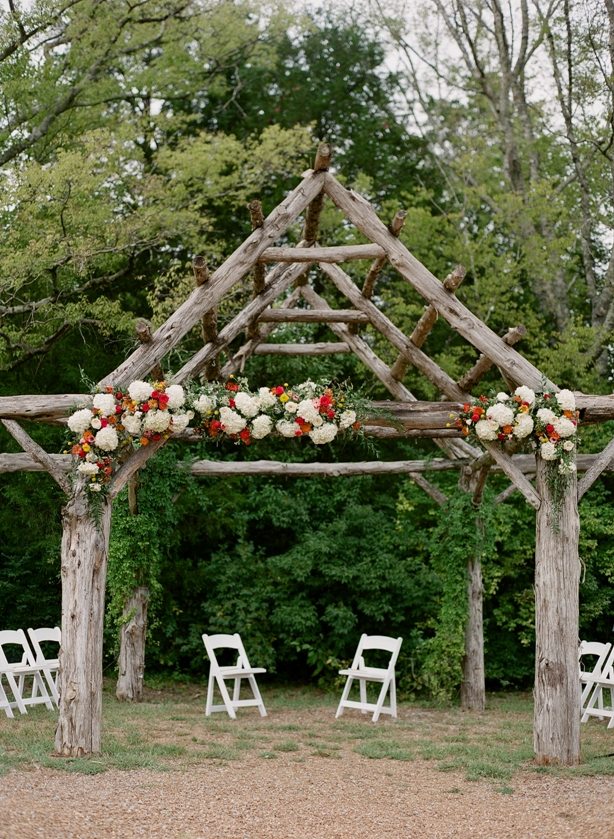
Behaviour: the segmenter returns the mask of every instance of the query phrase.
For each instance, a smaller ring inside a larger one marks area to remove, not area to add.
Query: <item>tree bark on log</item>
[[[107,498],[96,499],[100,504],[98,522],[94,517],[87,488],[79,484],[63,509],[62,563],[62,614],[61,623],[62,643],[59,658],[59,717],[55,740],[55,751],[59,756],[76,757],[99,753],[101,748],[102,690],[102,652],[104,609],[109,535],[112,504]]]
[[[580,563],[578,551],[579,523],[576,474],[572,474],[558,513],[547,479],[548,463],[537,457],[537,488],[542,500],[537,516],[536,527],[535,606],[536,649],[535,660],[534,752],[537,764],[577,765],[580,760],[580,686],[578,674],[579,598]]]
[[[141,702],[143,698],[143,687],[145,663],[145,649],[148,609],[150,593],[148,587],[140,586],[134,590],[124,607],[120,644],[120,653],[118,665],[119,672],[116,688],[116,696],[119,701]]]

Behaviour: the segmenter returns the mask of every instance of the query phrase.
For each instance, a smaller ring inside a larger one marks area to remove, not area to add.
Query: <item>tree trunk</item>
[[[484,711],[486,703],[485,698],[485,678],[484,655],[483,622],[483,590],[481,564],[479,556],[469,560],[467,566],[468,582],[467,586],[468,596],[468,614],[465,632],[465,654],[463,664],[463,680],[461,686],[461,705],[464,710]]]
[[[579,593],[580,565],[578,551],[579,523],[576,473],[572,474],[558,513],[547,480],[547,464],[538,456],[537,461],[537,488],[543,500],[537,514],[535,587],[536,629],[534,736],[535,761],[541,765],[551,764],[576,765],[580,760],[580,687],[578,673]]]
[[[124,607],[120,641],[119,674],[116,689],[117,700],[141,702],[143,697],[143,685],[145,661],[145,646],[147,623],[147,614],[149,599],[149,589],[141,585],[134,590]]]
[[[59,718],[55,740],[55,749],[58,756],[77,757],[101,752],[103,622],[109,534],[112,504],[107,498],[99,498],[100,514],[96,522],[89,503],[88,490],[80,486],[63,509],[63,530],[61,560],[62,590],[62,617],[61,622],[62,642],[59,660]]]

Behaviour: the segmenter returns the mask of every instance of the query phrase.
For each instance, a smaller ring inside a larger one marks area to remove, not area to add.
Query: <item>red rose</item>
[[[232,398],[230,398],[228,402],[229,406],[229,407],[234,409],[236,404],[235,400]]]
[[[150,407],[148,402],[144,402],[141,407],[141,410],[146,413],[147,411],[148,413],[149,407]]]
[[[283,386],[278,386],[274,388],[273,387],[273,392],[278,396],[282,395],[284,393],[284,389]]]

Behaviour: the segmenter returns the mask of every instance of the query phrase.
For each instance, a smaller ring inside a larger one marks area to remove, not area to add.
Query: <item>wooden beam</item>
[[[614,439],[612,439],[600,454],[596,458],[581,480],[578,484],[578,501],[582,498],[595,481],[604,470],[613,468],[614,464]]]
[[[438,314],[436,308],[430,303],[425,309],[409,338],[416,347],[421,348],[426,340],[438,318]],[[457,265],[453,271],[444,279],[443,284],[444,289],[450,293],[453,294],[464,279],[466,272],[465,268],[461,265]],[[391,368],[392,375],[397,379],[402,380],[406,373],[409,365],[409,361],[403,353],[400,353]],[[467,389],[461,386],[462,390],[466,391]]]
[[[369,244],[359,245],[303,248],[299,247],[269,247],[260,255],[260,260],[264,262],[319,262],[334,263],[385,256],[385,252],[379,245]]]
[[[493,361],[485,355],[481,354],[475,365],[460,378],[458,382],[459,386],[465,391],[470,392],[477,383],[493,365]],[[524,337],[526,333],[526,327],[519,325],[509,329],[502,339],[507,345],[512,346]]]
[[[373,372],[395,398],[406,401],[415,401],[414,395],[401,383],[397,382],[392,378],[388,366],[380,359],[363,338],[358,335],[352,334],[349,328],[341,324],[331,323],[330,328],[333,333],[348,345],[365,366]],[[326,300],[315,292],[311,286],[304,286],[301,290],[304,298],[309,304],[322,310],[332,310]]]
[[[303,234],[302,238],[310,245],[314,245],[317,239],[321,213],[323,206],[325,195],[321,191],[312,201],[309,205],[306,212]],[[332,149],[330,145],[326,143],[321,143],[317,151],[313,169],[314,172],[327,171],[330,165],[332,158]]]
[[[320,268],[332,281],[341,293],[345,295],[356,308],[366,313],[374,327],[380,331],[395,347],[406,355],[414,366],[448,398],[464,401],[468,396],[458,386],[454,380],[427,355],[418,348],[414,346],[401,330],[396,327],[371,301],[366,300],[350,277],[338,266],[321,263]]]
[[[370,268],[364,280],[362,291],[363,296],[368,299],[372,298],[373,293],[377,279],[387,261],[387,256],[383,255],[375,259]],[[398,211],[392,221],[388,228],[390,232],[393,236],[398,237],[403,227],[407,213],[406,211]]]
[[[484,442],[483,445],[501,469],[518,488],[522,493],[527,501],[534,509],[538,510],[541,503],[540,497],[531,483],[517,467],[512,461],[512,457],[502,450],[498,444],[491,442]]]
[[[545,379],[548,387],[557,388],[538,369],[509,346],[454,296],[447,293],[438,279],[408,251],[399,239],[395,238],[381,221],[369,203],[358,194],[344,188],[330,173],[325,176],[325,191],[333,201],[368,239],[382,246],[386,251],[391,262],[398,272],[414,287],[417,292],[436,308],[439,314],[466,340],[486,355],[515,382],[540,390]]]
[[[430,482],[422,475],[416,472],[411,472],[409,476],[415,484],[421,488],[426,494],[440,506],[446,505],[448,498],[440,489]]]
[[[204,345],[215,342],[218,334],[217,319],[217,307],[213,307],[203,314],[201,321],[201,332]],[[194,280],[197,287],[202,286],[209,282],[210,278],[206,261],[203,256],[196,256],[193,261]],[[216,380],[219,374],[219,354],[215,354],[204,366],[204,376],[207,381],[212,381]]]
[[[268,309],[261,314],[259,318],[260,322],[269,322],[330,323],[370,323],[367,315],[352,309],[297,309],[277,308],[275,309]]]
[[[215,342],[210,342],[202,348],[172,376],[172,381],[178,383],[195,376],[211,358],[227,345],[242,331],[283,292],[308,270],[308,266],[303,264],[288,265],[278,266],[269,273],[266,287],[264,292],[254,299],[228,324],[220,331]]]
[[[244,366],[248,358],[252,356],[256,348],[263,338],[267,337],[275,330],[275,324],[266,324],[259,327],[259,336],[256,338],[249,338],[232,356],[223,367],[220,374],[223,381],[225,379],[239,371],[243,372]],[[283,303],[289,308],[295,305],[300,298],[300,289],[302,285],[292,290]]]
[[[190,465],[189,470],[192,475],[217,477],[247,475],[273,475],[299,477],[332,476],[368,474],[404,474],[433,471],[449,471],[458,467],[454,461],[387,461],[332,463],[328,462],[296,463],[263,460],[253,461],[236,461],[230,462],[206,460],[200,460]]]
[[[68,497],[72,494],[72,487],[70,481],[65,473],[42,447],[31,438],[17,422],[13,420],[3,419],[2,424],[13,438],[17,441],[24,451],[32,457],[37,462],[42,465]]]
[[[319,342],[310,344],[288,343],[261,343],[255,348],[254,355],[268,355],[317,356],[339,353],[345,353],[350,352],[350,348],[346,343]]]
[[[284,233],[322,188],[327,174],[310,172],[276,209],[266,218],[263,226],[254,231],[212,275],[210,282],[193,290],[191,294],[156,332],[150,344],[140,346],[120,365],[101,380],[100,385],[114,384],[123,385],[144,375],[169,352],[173,349],[207,311],[217,305],[230,289],[248,273],[264,251]]]

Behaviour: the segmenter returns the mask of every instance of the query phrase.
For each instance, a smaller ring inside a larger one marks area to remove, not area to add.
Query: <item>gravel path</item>
[[[206,763],[186,771],[110,771],[97,775],[82,775],[47,769],[11,772],[0,779],[0,839],[279,839],[448,839],[452,837],[484,839],[614,839],[614,777],[559,778],[527,771],[513,778],[513,792],[503,793],[488,781],[467,782],[460,773],[438,771],[426,761],[369,760],[348,751],[339,760],[312,756],[299,760],[287,754],[270,761],[252,757],[240,763]]]

